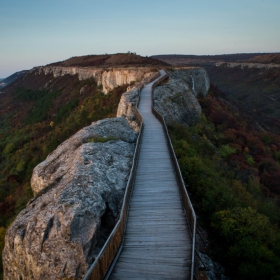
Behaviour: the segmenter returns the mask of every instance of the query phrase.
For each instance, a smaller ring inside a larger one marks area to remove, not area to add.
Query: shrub
[[[232,146],[226,145],[222,145],[219,150],[221,155],[223,158],[227,158],[231,155],[236,153],[236,149],[231,147]]]
[[[6,155],[10,154],[11,153],[15,150],[15,146],[14,143],[8,143],[5,147],[3,151],[3,154]]]

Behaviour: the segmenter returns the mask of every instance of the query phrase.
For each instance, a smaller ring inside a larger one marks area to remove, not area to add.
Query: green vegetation
[[[112,140],[115,141],[113,140],[117,140],[119,139],[113,136],[105,137],[98,137],[100,136],[92,138],[91,138],[87,141],[90,142],[95,142],[95,143],[99,142],[104,143]]]
[[[32,196],[32,192],[30,186],[30,180],[32,173],[34,167],[43,160],[61,143],[82,128],[97,120],[109,117],[115,117],[120,97],[122,93],[126,91],[127,85],[116,88],[106,95],[99,90],[94,80],[79,81],[77,77],[65,77],[55,78],[56,86],[50,89],[45,90],[20,88],[14,90],[5,101],[5,108],[3,104],[1,109],[5,112],[0,115],[0,171],[0,250],[2,251],[4,244],[4,237],[6,229],[20,211],[25,207],[27,202]],[[84,93],[80,93],[81,87],[85,88]],[[105,139],[108,141],[113,139]]]
[[[182,173],[194,201],[196,210],[199,216],[199,222],[208,230],[213,247],[212,252],[213,257],[225,266],[232,279],[276,279],[280,274],[280,237],[279,233],[280,219],[280,164],[279,160],[280,142],[280,136],[255,130],[251,125],[245,122],[243,117],[238,112],[233,110],[222,101],[215,97],[215,89],[212,88],[210,95],[200,101],[203,111],[202,119],[196,124],[189,128],[176,124],[169,125],[169,130]]]

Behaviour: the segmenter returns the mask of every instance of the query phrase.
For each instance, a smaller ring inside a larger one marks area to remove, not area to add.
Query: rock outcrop
[[[174,70],[169,72],[171,78],[184,81],[185,83],[189,85],[196,97],[199,95],[206,96],[208,92],[210,85],[210,80],[206,71],[206,70],[200,67],[182,67],[180,68],[174,68]]]
[[[137,112],[136,114],[137,103],[138,103],[141,90],[143,88],[144,84],[147,84],[151,82],[160,76],[159,72],[157,72],[152,75],[147,76],[145,79],[138,83],[137,83],[132,87],[128,87],[128,91],[122,94],[118,107],[117,113],[117,117],[124,117],[137,133],[138,133],[140,124],[137,119]]]
[[[63,143],[40,164],[34,170],[31,182],[33,191],[36,197],[17,217],[6,233],[5,246],[3,253],[4,279],[81,279],[103,244],[101,241],[107,237],[103,234],[113,225],[119,213],[127,180],[129,175],[133,157],[137,135],[124,118],[113,118],[96,122],[80,131]]]
[[[104,94],[106,94],[115,87],[119,86],[133,82],[138,82],[152,78],[157,72],[147,67],[127,68],[109,68],[107,69],[91,67],[72,67],[50,66],[39,66],[41,67],[36,67],[29,71],[39,75],[42,74],[51,74],[56,77],[67,75],[78,75],[79,80],[84,80],[94,78],[98,86],[102,86]]]
[[[206,266],[205,271],[202,272],[205,280],[229,280],[229,278],[225,276],[225,270],[223,266],[222,266],[218,263],[211,260],[209,256],[200,252],[199,255],[200,255],[201,263],[201,267],[202,267]]]
[[[139,131],[139,124],[136,119],[136,107],[139,99],[140,89],[136,88],[123,94],[122,95],[118,106],[117,117],[125,117],[128,122],[133,129],[137,132]]]
[[[188,68],[184,69],[176,69],[169,72],[169,78],[166,83],[161,84],[154,89],[154,108],[165,118],[166,122],[176,122],[191,125],[197,121],[201,113],[201,107],[196,97],[199,93],[204,96],[207,94],[210,84],[209,79],[205,70],[201,68]]]

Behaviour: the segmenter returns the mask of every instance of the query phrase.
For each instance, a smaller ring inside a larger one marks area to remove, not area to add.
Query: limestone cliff
[[[208,76],[205,70],[201,68],[187,68],[179,69],[180,68],[169,71],[169,79],[164,83],[158,86],[154,90],[154,108],[165,118],[166,122],[177,122],[190,125],[196,122],[201,113],[201,107],[196,97],[200,94],[204,96],[207,94],[210,84]]]
[[[109,68],[83,67],[72,67],[50,66],[39,66],[41,67],[36,67],[29,71],[35,73],[35,75],[46,74],[44,75],[51,74],[56,77],[67,75],[78,75],[79,80],[83,80],[91,78],[94,78],[99,86],[102,86],[104,94],[106,94],[115,87],[119,86],[133,82],[139,82],[150,78],[154,76],[156,72],[147,67],[123,68]]]
[[[102,245],[108,225],[112,227],[118,215],[122,202],[124,192],[132,161],[137,135],[124,118],[116,118],[99,121],[81,130],[62,144],[41,163],[34,170],[31,182],[33,191],[37,197],[17,217],[6,233],[5,246],[3,253],[4,279],[81,279]]]

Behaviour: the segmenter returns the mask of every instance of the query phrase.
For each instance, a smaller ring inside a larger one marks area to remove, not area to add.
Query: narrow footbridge
[[[165,75],[165,71],[160,71],[161,77],[157,80],[145,86],[142,90],[138,109],[143,119],[144,126],[141,133],[141,140],[138,144],[138,152],[132,189],[130,195],[130,200],[123,232],[122,243],[114,260],[105,279],[115,280],[136,279],[193,279],[194,245],[195,216],[186,191],[173,151],[164,122],[160,115],[152,111],[152,89]],[[97,279],[90,275],[87,279]],[[102,270],[102,265],[97,269]]]

